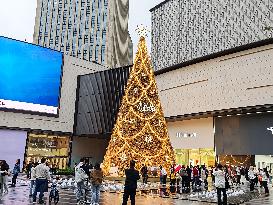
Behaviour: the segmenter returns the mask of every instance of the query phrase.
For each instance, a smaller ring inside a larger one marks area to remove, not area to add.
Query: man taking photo
[[[135,161],[133,160],[131,161],[130,162],[130,168],[125,170],[126,179],[125,180],[125,186],[124,190],[123,201],[122,205],[127,205],[127,203],[130,195],[131,205],[135,205],[135,198],[137,186],[137,182],[140,178],[139,173],[135,168]]]

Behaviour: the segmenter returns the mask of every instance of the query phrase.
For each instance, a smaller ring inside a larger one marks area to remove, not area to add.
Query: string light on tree
[[[147,166],[157,166],[162,165],[167,171],[175,161],[173,148],[172,148],[168,134],[166,123],[159,97],[156,83],[150,58],[148,54],[145,38],[147,35],[148,31],[142,24],[137,30],[140,36],[138,47],[138,49],[133,67],[130,73],[125,92],[125,95],[123,96],[116,123],[113,130],[110,142],[105,155],[103,163],[103,168],[105,175],[109,174],[109,171],[112,164],[115,164],[118,168],[120,177],[124,175],[124,169],[128,168],[130,160],[136,160],[136,169],[140,169],[144,162]]]

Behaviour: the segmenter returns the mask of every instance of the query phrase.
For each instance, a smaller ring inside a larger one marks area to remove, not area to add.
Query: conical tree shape
[[[119,175],[123,177],[125,168],[128,168],[130,160],[135,160],[137,169],[141,168],[142,164],[146,164],[148,166],[157,166],[161,165],[168,170],[175,161],[173,149],[171,145],[164,116],[157,89],[157,87],[150,59],[147,50],[146,42],[144,37],[140,37],[140,39],[134,65],[130,73],[125,93],[122,99],[121,106],[118,114],[116,123],[103,162],[103,169],[106,175],[108,174],[111,166],[117,166],[119,170]]]

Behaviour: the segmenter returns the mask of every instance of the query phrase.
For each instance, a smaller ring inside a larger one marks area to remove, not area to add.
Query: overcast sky
[[[26,39],[27,42],[32,42],[32,40],[34,29],[36,9],[36,0],[0,0],[0,35],[24,41]],[[137,25],[142,24],[146,26],[150,27],[151,23],[151,16],[149,10],[151,8],[159,3],[164,0],[130,0],[129,29],[134,45],[134,51],[135,53],[137,44],[138,40],[138,37],[135,31]],[[150,48],[150,35],[147,40]]]

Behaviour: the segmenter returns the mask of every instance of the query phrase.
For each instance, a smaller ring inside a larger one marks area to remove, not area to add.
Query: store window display
[[[26,155],[25,163],[26,161],[27,165],[30,161],[34,162],[38,162],[40,159],[44,157],[48,159],[49,166],[53,168],[53,167],[59,169],[63,169],[67,168],[69,160],[70,144],[70,137],[68,136],[58,136],[42,134],[29,134],[28,139]]]
[[[215,154],[214,149],[175,149],[176,162],[179,164],[184,165],[193,165],[191,166],[199,165],[214,166],[215,164]]]

